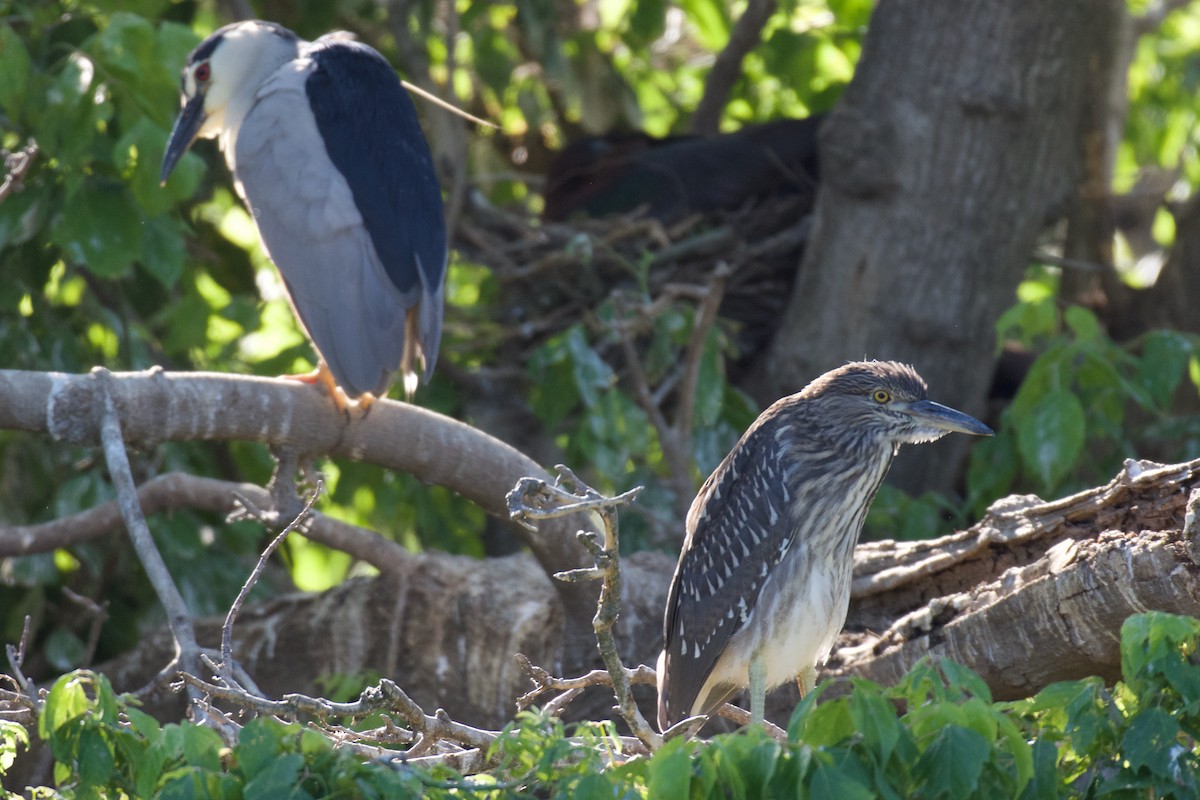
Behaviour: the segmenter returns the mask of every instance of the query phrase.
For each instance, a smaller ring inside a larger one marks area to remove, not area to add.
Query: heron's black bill
[[[204,94],[199,92],[186,103],[176,120],[166,147],[160,175],[161,185],[165,183],[179,160],[189,148],[205,120],[204,105]]]
[[[993,431],[987,426],[971,416],[941,404],[928,400],[922,400],[913,403],[907,407],[907,412],[922,423],[946,432],[960,432],[974,435],[987,436],[993,435]]]

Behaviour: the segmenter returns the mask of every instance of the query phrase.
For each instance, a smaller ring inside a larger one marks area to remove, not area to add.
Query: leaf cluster
[[[754,728],[701,741],[675,738],[650,757],[628,757],[611,723],[584,723],[571,728],[541,712],[523,712],[506,728],[488,756],[496,766],[486,774],[464,777],[448,769],[365,762],[348,749],[336,749],[316,730],[266,719],[249,721],[229,746],[211,729],[189,723],[162,726],[113,693],[104,677],[85,672],[64,676],[49,690],[39,723],[39,735],[55,756],[56,797],[262,797],[409,796],[502,798],[532,796],[552,798],[753,798],[757,797],[970,798],[1194,797],[1200,790],[1200,620],[1153,612],[1130,617],[1121,630],[1122,680],[1109,690],[1097,677],[1050,685],[1028,700],[993,703],[986,684],[970,670],[947,660],[918,663],[894,688],[855,678],[844,685],[824,684],[796,708],[783,743]],[[23,743],[20,730],[0,727],[0,774]]]
[[[1124,458],[1141,457],[1166,462],[1187,460],[1200,455],[1200,416],[1188,412],[1184,394],[1194,398],[1200,387],[1200,336],[1169,330],[1153,331],[1128,344],[1119,344],[1106,335],[1092,311],[1076,305],[1062,306],[1057,297],[1059,277],[1054,270],[1035,268],[1018,289],[1018,302],[997,321],[998,338],[1039,352],[1012,400],[1002,414],[997,436],[977,443],[968,471],[969,500],[978,514],[994,499],[1013,492],[1032,491],[1044,497],[1055,497],[1091,486],[1117,471]]]

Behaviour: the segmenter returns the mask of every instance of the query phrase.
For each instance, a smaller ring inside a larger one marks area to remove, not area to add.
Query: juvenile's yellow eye
[[[873,392],[872,398],[878,403],[883,404],[888,402],[892,399],[890,393],[883,389],[878,389]]]

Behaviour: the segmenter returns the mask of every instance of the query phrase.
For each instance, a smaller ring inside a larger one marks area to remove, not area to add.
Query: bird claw
[[[283,378],[315,386],[331,398],[337,411],[350,416],[356,411],[365,413],[378,398],[372,393],[365,393],[356,398],[350,398],[346,393],[336,382],[326,363],[322,359],[316,369],[308,373],[292,374],[282,376]]]

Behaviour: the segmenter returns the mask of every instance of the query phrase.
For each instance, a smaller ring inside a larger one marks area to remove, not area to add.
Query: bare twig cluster
[[[807,226],[798,223],[812,205],[810,196],[778,197],[738,211],[702,217],[693,216],[669,225],[636,213],[599,220],[580,219],[569,224],[540,222],[524,214],[497,209],[474,195],[459,222],[455,247],[467,258],[487,263],[500,287],[500,300],[490,305],[495,316],[491,330],[498,346],[511,345],[526,351],[581,320],[599,332],[606,329],[594,312],[604,301],[620,295],[642,294],[652,302],[664,297],[697,299],[708,295],[714,264],[724,263],[728,272],[724,294],[719,301],[721,316],[731,321],[738,331],[739,350],[750,353],[770,337],[787,300],[808,234]]]
[[[606,497],[583,482],[565,465],[556,465],[560,477],[552,484],[536,479],[523,479],[507,496],[512,517],[526,523],[581,512],[593,512],[602,519],[603,542],[591,531],[578,531],[577,538],[594,558],[594,567],[556,573],[555,577],[564,581],[602,580],[602,587],[593,626],[600,652],[610,679],[617,702],[616,709],[638,739],[651,751],[661,745],[662,738],[646,721],[633,697],[629,673],[620,659],[613,629],[621,609],[621,581],[617,509],[632,502],[643,488],[639,486],[616,497]]]
[[[17,645],[6,644],[6,655],[11,674],[0,673],[0,687],[6,683],[12,688],[0,688],[0,717],[0,721],[15,722],[27,727],[31,727],[37,724],[37,719],[43,703],[44,692],[36,687],[24,674],[23,669],[29,644],[31,628],[31,618],[26,616],[21,637]]]

